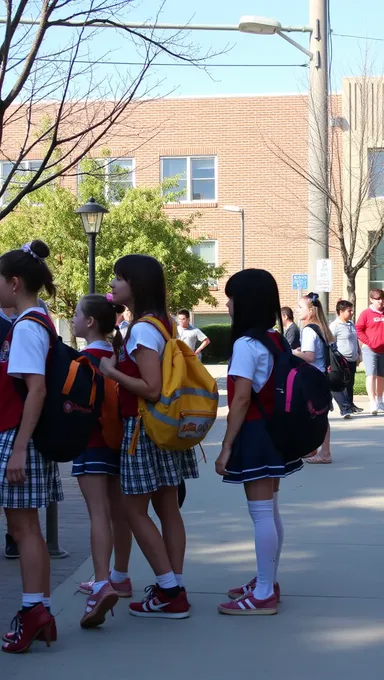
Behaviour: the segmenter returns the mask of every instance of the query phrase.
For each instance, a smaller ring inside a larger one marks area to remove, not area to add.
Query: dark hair
[[[353,308],[353,303],[349,301],[341,299],[337,302],[336,308],[336,312],[339,316],[340,312],[341,312],[345,311],[350,308]]]
[[[384,290],[377,288],[370,290],[369,297],[370,299],[374,299],[379,300],[384,299]]]
[[[281,308],[281,314],[287,317],[288,320],[293,322],[294,318],[293,310],[289,307],[287,306],[285,306]]]
[[[98,324],[100,332],[104,335],[112,334],[116,324],[116,308],[104,295],[96,294],[90,294],[83,297],[80,302],[80,306],[84,316],[94,318]]]
[[[283,330],[281,317],[279,293],[276,281],[268,271],[261,269],[246,269],[235,274],[228,280],[225,290],[226,297],[233,299],[233,314],[231,334],[231,351],[236,340],[245,335],[251,330],[264,332],[273,327],[278,320],[281,334]]]
[[[9,282],[14,276],[23,280],[26,292],[34,294],[45,288],[50,297],[55,297],[56,291],[52,274],[44,260],[50,255],[49,247],[43,242],[39,240],[35,240],[30,243],[22,247],[22,248],[10,251],[1,256],[0,261],[0,274]]]
[[[189,319],[190,318],[190,314],[189,310],[185,309],[180,309],[177,314],[180,315],[182,315]]]
[[[148,255],[133,254],[121,257],[115,264],[114,269],[115,274],[119,276],[129,283],[131,287],[133,300],[133,324],[147,312],[166,319],[168,315],[166,301],[166,287],[164,274],[162,266],[158,260]]]

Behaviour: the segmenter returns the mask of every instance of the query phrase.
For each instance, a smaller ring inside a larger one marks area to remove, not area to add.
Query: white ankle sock
[[[127,572],[123,572],[117,571],[113,568],[110,573],[110,581],[114,583],[121,583],[125,581],[128,577],[128,573]]]
[[[177,580],[177,585],[181,588],[185,587],[184,586],[183,574],[175,574],[176,582]]]
[[[22,607],[27,608],[31,607],[43,601],[43,593],[22,593]]]
[[[170,572],[162,575],[157,575],[156,578],[158,584],[160,588],[168,589],[179,586],[177,580],[173,571]]]
[[[248,506],[249,512],[254,524],[255,541],[257,561],[257,582],[256,587],[253,592],[255,598],[263,600],[269,597],[273,594],[273,590],[275,571],[275,564],[278,546],[278,539],[274,516],[274,501],[272,499],[264,501],[248,501]]]
[[[275,492],[273,496],[274,510],[274,520],[277,534],[278,542],[278,546],[276,555],[275,566],[274,582],[277,582],[277,577],[279,565],[280,557],[284,540],[284,528],[281,516],[279,512],[278,496],[278,492]]]
[[[43,597],[42,600],[42,602],[45,608],[50,609],[51,605],[51,597]]]
[[[105,581],[96,582],[96,580],[93,584],[92,590],[93,594],[95,594],[99,592],[105,584],[109,583],[108,581],[104,580]]]

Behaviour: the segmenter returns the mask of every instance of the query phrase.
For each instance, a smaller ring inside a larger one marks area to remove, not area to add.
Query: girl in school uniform
[[[272,329],[277,321],[282,335],[282,325],[278,287],[273,277],[267,270],[249,269],[237,273],[228,280],[225,292],[228,298],[228,307],[232,322],[231,338],[232,354],[228,372],[228,400],[229,410],[227,427],[220,453],[216,461],[216,472],[223,477],[224,482],[243,485],[254,530],[258,572],[256,576],[243,586],[232,588],[227,594],[232,600],[219,605],[218,610],[221,614],[236,615],[276,614],[280,595],[277,573],[284,535],[283,527],[278,506],[279,480],[303,467],[301,458],[286,464],[274,446],[268,434],[258,402],[267,414],[273,411],[274,389],[274,363],[273,356],[262,343],[249,337],[249,328],[268,335],[277,347],[282,348],[281,336]],[[258,393],[258,400],[252,399],[252,392]]]
[[[0,258],[0,302],[2,307],[16,307],[18,318],[2,346],[0,354],[0,506],[4,507],[10,532],[18,545],[23,590],[21,608],[15,618],[15,630],[5,636],[3,651],[10,653],[26,652],[35,639],[43,640],[48,644],[56,639],[55,621],[50,612],[50,562],[47,547],[41,532],[38,509],[64,499],[57,464],[44,459],[33,444],[32,435],[41,413],[46,393],[45,377],[50,348],[50,338],[47,330],[35,322],[22,319],[32,311],[46,314],[38,303],[38,293],[43,287],[51,297],[56,293],[52,275],[45,261],[49,254],[49,247],[41,241],[33,241],[19,249],[8,252]],[[16,380],[24,380],[27,396],[23,402],[16,385]]]
[[[329,343],[334,341],[332,333],[330,329],[318,294],[312,292],[298,300],[298,317],[302,323],[301,342],[300,349],[293,350],[295,354],[311,364],[323,373],[327,372],[326,357],[326,346],[313,328],[309,327],[310,324],[315,325],[322,334],[323,338]],[[310,464],[330,464],[332,460],[330,448],[330,426],[328,425],[327,433],[320,452],[315,451],[305,457],[305,461]]]
[[[156,585],[147,589],[147,594],[143,601],[132,603],[129,609],[132,615],[145,617],[184,618],[189,617],[189,607],[182,575],[186,541],[185,530],[178,505],[178,486],[184,478],[198,478],[198,467],[194,449],[182,453],[159,450],[147,435],[142,424],[136,450],[133,456],[128,454],[137,419],[139,396],[155,403],[159,399],[162,385],[161,365],[165,342],[160,332],[149,323],[139,321],[143,315],[152,315],[160,319],[171,333],[172,327],[166,304],[166,285],[162,267],[156,259],[145,255],[128,255],[118,260],[115,265],[115,277],[111,284],[114,303],[126,305],[132,314],[132,321],[118,363],[115,356],[101,359],[100,370],[119,384],[120,407],[124,422],[124,436],[122,448],[120,475],[125,507],[134,536],[156,575]],[[162,532],[160,533],[148,512],[150,501],[160,520]]]
[[[123,498],[120,487],[120,451],[112,451],[105,443],[99,424],[92,436],[87,450],[73,460],[72,475],[76,477],[88,508],[91,522],[91,547],[95,576],[95,581],[81,583],[79,589],[89,596],[81,624],[82,628],[91,628],[104,623],[106,614],[116,604],[118,597],[132,597],[132,587],[127,571],[131,545],[131,531],[123,513],[122,502]],[[78,303],[73,320],[75,336],[86,339],[87,345],[83,352],[95,358],[99,361],[104,357],[112,357],[114,349],[109,339],[115,329],[117,309],[104,295],[92,294],[83,297]],[[110,573],[109,568],[113,546],[115,550],[115,562],[114,567]]]

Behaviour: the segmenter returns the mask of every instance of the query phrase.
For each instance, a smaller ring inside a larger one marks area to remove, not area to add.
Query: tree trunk
[[[348,299],[353,305],[353,319],[355,322],[356,316],[356,275],[350,275],[352,276],[347,276],[347,283]]]

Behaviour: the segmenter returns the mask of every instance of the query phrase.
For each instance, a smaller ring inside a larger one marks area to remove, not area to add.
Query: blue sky
[[[254,63],[267,64],[304,64],[307,57],[277,36],[251,36],[239,33],[213,33],[193,32],[188,39],[200,44],[203,53],[211,47],[218,52],[228,44],[232,47],[228,53],[217,56],[212,62],[228,64],[227,68],[211,68],[212,79],[202,71],[195,68],[174,66],[167,68],[159,67],[152,75],[153,80],[167,78],[157,89],[162,94],[172,91],[179,96],[274,93],[279,92],[299,92],[305,90],[307,79],[307,69],[301,67],[235,68],[228,65]],[[160,21],[176,23],[191,21],[190,23],[237,24],[241,15],[258,14],[276,18],[283,24],[308,24],[308,0],[294,0],[290,2],[283,0],[243,0],[233,3],[226,0],[196,0],[192,3],[175,0],[167,0]],[[331,24],[334,32],[372,37],[384,37],[384,3],[377,0],[361,3],[353,3],[349,0],[331,0]],[[352,39],[333,36],[333,71],[334,89],[340,89],[342,75],[356,75],[361,69],[366,49],[369,53],[369,59],[375,62],[375,73],[384,73],[384,42]],[[128,13],[133,21],[144,20],[154,16],[159,5],[159,0],[144,0]],[[120,49],[114,38],[114,60],[134,60],[135,54],[122,38]],[[296,39],[304,45],[308,46],[308,34],[296,34]]]

